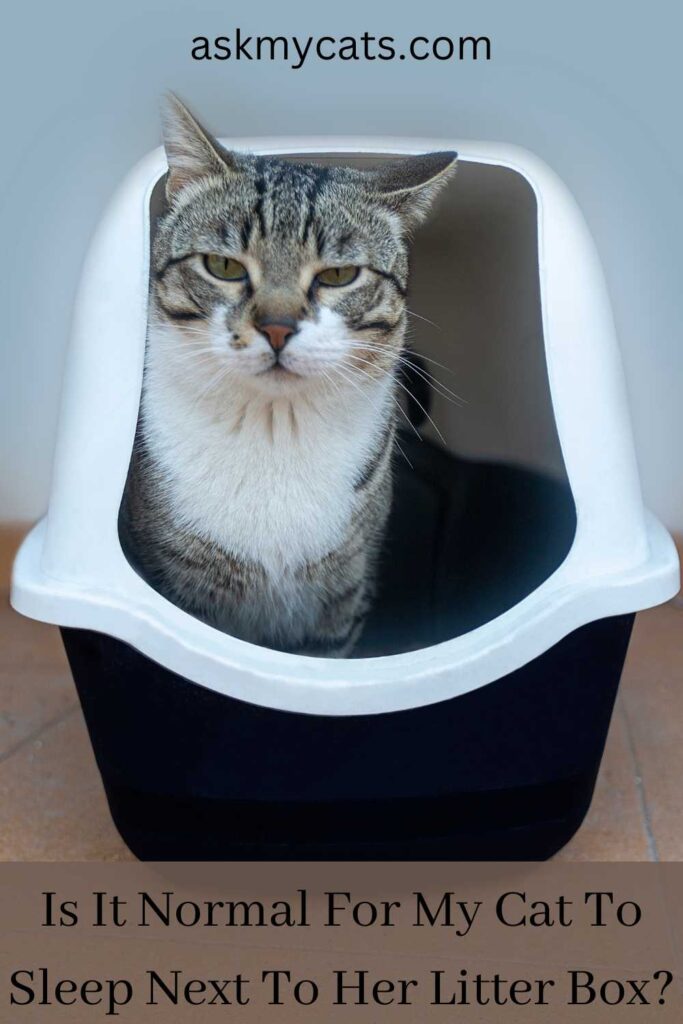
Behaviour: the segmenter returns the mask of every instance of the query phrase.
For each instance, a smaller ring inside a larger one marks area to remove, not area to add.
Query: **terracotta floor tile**
[[[13,611],[6,600],[0,600],[0,760],[29,737],[38,734],[46,725],[77,705],[77,696],[56,628],[23,618]]]
[[[0,758],[4,757],[30,736],[35,735],[51,722],[70,709],[76,707],[78,699],[58,633],[54,627],[34,622],[15,612],[9,605],[6,594],[0,596]]]
[[[638,769],[641,775],[647,810],[660,860],[683,860],[683,608],[668,604],[642,613],[638,616],[622,684],[624,705],[632,736]]]
[[[23,539],[30,530],[30,523],[0,523],[0,590],[9,589],[9,583],[11,578],[12,568],[16,553]]]
[[[24,669],[37,667],[50,668],[56,667],[65,668],[67,663],[59,632],[56,627],[32,620],[20,615],[11,608],[6,590],[0,593],[0,660],[3,668],[19,668]]]
[[[63,719],[45,730],[40,737],[24,744],[21,749],[0,764],[0,860],[120,860],[133,858],[113,826],[80,709],[74,710]]]
[[[640,861],[652,859],[642,808],[642,801],[635,775],[635,769],[625,717],[619,701],[614,714],[592,804],[584,823],[576,835],[555,859],[561,861]]]
[[[22,672],[18,669],[0,669],[0,761],[31,737],[35,737],[48,725],[78,705],[77,694],[67,668],[62,671],[37,669]]]

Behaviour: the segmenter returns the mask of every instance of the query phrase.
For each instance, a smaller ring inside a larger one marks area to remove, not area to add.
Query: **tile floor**
[[[10,609],[7,597],[9,566],[18,534],[6,530],[0,534],[0,836],[0,860],[124,860],[132,857],[112,825],[57,629],[22,618]],[[678,601],[638,615],[593,805],[582,828],[558,858],[569,861],[683,860],[683,608]]]

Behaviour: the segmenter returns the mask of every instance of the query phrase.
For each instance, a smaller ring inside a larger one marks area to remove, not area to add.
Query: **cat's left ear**
[[[409,229],[424,220],[434,199],[454,173],[457,165],[457,153],[450,151],[443,151],[410,156],[402,160],[382,165],[369,173],[373,190],[381,196],[383,202],[398,214]]]

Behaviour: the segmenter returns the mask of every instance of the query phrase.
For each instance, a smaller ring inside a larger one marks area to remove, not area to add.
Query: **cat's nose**
[[[283,349],[297,329],[296,321],[292,319],[282,317],[277,320],[264,319],[255,325],[258,331],[266,337],[272,349],[277,353]]]

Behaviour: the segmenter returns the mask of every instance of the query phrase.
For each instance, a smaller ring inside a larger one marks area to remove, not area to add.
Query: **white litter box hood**
[[[232,148],[277,154],[403,154],[456,148],[462,161],[508,168],[523,176],[536,194],[541,308],[547,370],[556,429],[577,515],[576,537],[566,559],[544,583],[512,609],[465,635],[419,651],[369,659],[331,660],[285,654],[254,646],[222,633],[186,614],[158,594],[133,571],[122,552],[116,527],[138,416],[146,333],[151,194],[167,167],[162,149],[155,150],[133,169],[114,197],[98,229],[86,261],[76,308],[66,374],[49,512],[24,541],[15,565],[11,602],[18,611],[42,621],[103,632],[127,642],[152,659],[189,680],[245,701],[283,710],[330,715],[369,714],[412,708],[460,695],[502,677],[532,660],[580,625],[608,616],[636,611],[670,599],[679,587],[676,549],[664,528],[643,508],[614,327],[603,275],[591,237],[575,201],[555,174],[532,154],[512,146],[437,139],[324,138],[224,140]]]

